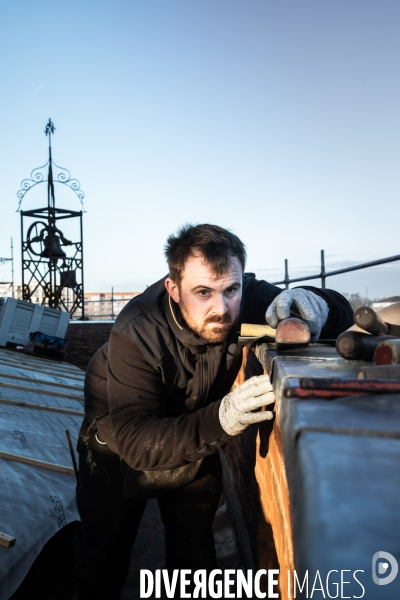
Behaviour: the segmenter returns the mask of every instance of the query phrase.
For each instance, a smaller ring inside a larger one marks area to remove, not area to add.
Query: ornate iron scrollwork
[[[49,136],[49,159],[45,165],[36,168],[32,170],[30,178],[23,179],[21,183],[21,189],[16,193],[19,200],[17,211],[20,211],[21,203],[26,193],[35,186],[41,183],[47,182],[48,184],[59,183],[66,185],[75,193],[80,200],[83,212],[85,212],[83,203],[84,193],[80,188],[80,184],[79,180],[72,178],[69,170],[56,164],[52,159],[51,150],[51,134],[54,134],[55,128],[53,123],[50,118],[45,129],[46,136]]]
[[[83,212],[85,212],[83,200],[85,195],[83,190],[79,189],[81,185],[78,179],[72,178],[68,169],[59,166],[52,160],[53,174],[53,183],[60,183],[68,186],[76,194],[80,201]],[[32,170],[30,178],[23,179],[21,183],[21,189],[16,193],[19,200],[17,211],[19,213],[22,201],[26,193],[35,186],[41,183],[48,182],[47,172],[49,167],[50,159],[46,164]]]

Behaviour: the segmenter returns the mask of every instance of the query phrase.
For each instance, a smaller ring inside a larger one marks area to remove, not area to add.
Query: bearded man
[[[76,540],[76,573],[80,600],[118,600],[129,566],[130,554],[147,499],[157,497],[165,530],[166,565],[168,569],[212,569],[217,566],[211,525],[221,496],[222,478],[218,450],[252,423],[259,423],[274,416],[271,411],[251,412],[274,401],[272,387],[267,376],[255,377],[230,392],[241,365],[241,347],[237,344],[241,322],[266,323],[276,327],[278,321],[289,316],[292,305],[309,324],[313,341],[321,337],[334,338],[352,324],[352,309],[337,291],[307,287],[284,290],[244,273],[246,254],[243,242],[235,235],[217,225],[184,226],[167,240],[165,251],[170,274],[129,302],[115,321],[109,341],[93,357],[87,370],[85,389],[85,417],[78,444],[80,459],[77,499],[82,525]]]

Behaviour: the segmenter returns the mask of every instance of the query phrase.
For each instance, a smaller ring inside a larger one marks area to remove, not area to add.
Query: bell
[[[77,285],[76,276],[76,270],[64,270],[60,272],[61,287],[75,289]]]
[[[49,245],[50,241],[50,236],[46,236],[43,241],[44,249],[39,256],[49,258],[56,260],[66,258],[66,253],[62,249],[60,242],[60,237],[56,234],[52,234],[52,244],[51,253]]]

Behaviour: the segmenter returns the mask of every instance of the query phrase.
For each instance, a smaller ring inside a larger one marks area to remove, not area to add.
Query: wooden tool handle
[[[302,345],[307,345],[310,341],[310,334],[309,329],[306,323],[300,319],[291,317],[280,322],[279,323],[276,329],[274,329],[268,325],[249,324],[245,323],[242,324],[240,333],[242,337],[250,337],[259,338],[267,336],[274,340],[279,345],[285,346]]]
[[[348,360],[359,360],[372,361],[374,357],[374,353],[378,345],[387,340],[393,340],[393,336],[374,336],[367,333],[363,333],[352,330],[347,330],[338,337],[336,343],[336,348],[339,355]]]
[[[398,325],[386,323],[389,329],[389,334],[394,336],[396,337],[400,337],[400,325]]]
[[[275,339],[276,329],[273,328],[266,324],[264,325],[243,323],[242,322],[240,334],[243,337],[260,337],[267,336]]]
[[[380,338],[381,342],[377,347],[375,351],[374,357],[374,361],[375,365],[385,365],[400,364],[400,339],[392,338],[388,340],[382,341],[382,338]]]
[[[380,312],[376,312],[370,307],[361,307],[354,313],[354,320],[356,325],[363,330],[375,335],[390,335],[400,337],[400,325],[395,323],[387,322],[382,318]],[[391,316],[393,317],[393,312]]]
[[[386,323],[392,325],[400,325],[400,302],[397,302],[379,310],[377,312],[382,320]]]
[[[400,380],[400,364],[390,364],[392,365],[369,366],[365,366],[360,369],[358,373],[358,378],[363,379],[389,379]]]
[[[375,311],[370,307],[361,307],[357,309],[354,315],[354,321],[356,325],[370,333],[377,335],[389,333],[389,327]]]

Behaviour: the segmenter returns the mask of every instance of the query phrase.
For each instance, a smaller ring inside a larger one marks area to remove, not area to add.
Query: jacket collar
[[[167,291],[165,291],[164,308],[168,323],[176,338],[194,354],[202,354],[207,352],[207,343],[204,339],[197,335],[187,326],[182,317],[179,305],[172,300]]]

